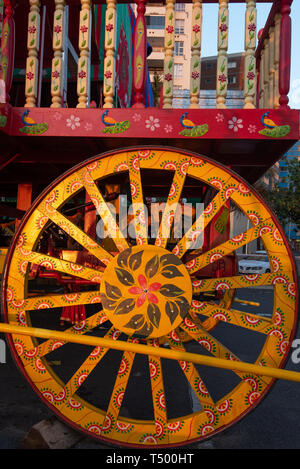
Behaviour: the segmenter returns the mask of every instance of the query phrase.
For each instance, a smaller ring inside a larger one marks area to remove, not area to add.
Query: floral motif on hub
[[[179,325],[189,310],[192,296],[192,290],[190,276],[180,259],[166,250],[159,247],[146,245],[142,247],[136,246],[122,251],[106,269],[101,287],[101,298],[103,307],[109,319],[115,327],[129,335],[135,335],[141,337],[160,337],[167,334]]]

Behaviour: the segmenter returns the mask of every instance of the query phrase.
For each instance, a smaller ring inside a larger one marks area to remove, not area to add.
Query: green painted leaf
[[[119,267],[123,268],[128,266],[128,259],[131,253],[132,252],[130,248],[123,250],[118,256],[117,261]]]
[[[179,313],[179,310],[175,302],[169,301],[168,301],[165,306],[165,311],[170,320],[171,324],[173,324]]]
[[[102,304],[104,308],[110,310],[114,310],[115,306],[116,306],[116,302],[108,298],[107,297],[106,295],[102,294],[100,295]]]
[[[176,297],[181,295],[185,292],[182,289],[175,285],[171,284],[165,284],[159,289],[159,293],[167,297]]]
[[[166,254],[162,256],[161,255],[160,262],[162,266],[164,266],[168,264],[177,265],[181,265],[182,263],[180,259],[176,256],[173,254]]]
[[[148,324],[146,321],[145,323],[141,329],[138,329],[134,335],[137,336],[142,335],[140,336],[147,337],[153,332],[153,328],[152,324]]]
[[[106,295],[110,298],[114,300],[121,298],[122,294],[120,290],[117,286],[109,284],[108,282],[105,282],[105,287]]]
[[[159,265],[159,260],[158,255],[156,255],[150,259],[147,263],[145,267],[145,273],[147,277],[147,278],[151,278],[157,273]]]
[[[159,327],[161,317],[161,313],[159,307],[155,304],[153,303],[149,303],[147,310],[147,314],[151,323],[157,328]]]
[[[181,296],[182,297],[176,298],[175,303],[177,304],[181,318],[184,318],[188,312],[190,308],[190,304],[189,303],[185,297]]]
[[[143,251],[138,251],[138,252],[130,256],[129,261],[129,267],[133,270],[135,270],[139,268],[141,264],[142,254],[143,256]]]
[[[114,313],[115,315],[119,315],[126,314],[130,312],[134,309],[135,305],[135,300],[131,298],[128,298],[124,300],[120,302],[120,303],[117,307]]]
[[[119,268],[115,268],[115,271],[119,280],[123,285],[130,286],[134,284],[134,280],[132,276],[127,270]]]
[[[144,316],[141,314],[136,314],[138,315],[134,315],[130,320],[124,327],[127,327],[135,330],[139,329],[143,326],[144,322]]]
[[[175,265],[167,265],[161,272],[161,273],[164,277],[168,278],[183,277],[183,275],[178,269]]]

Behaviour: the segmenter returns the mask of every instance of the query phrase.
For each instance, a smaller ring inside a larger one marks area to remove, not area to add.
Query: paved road
[[[215,449],[300,449],[300,383],[285,381],[277,381],[269,393],[257,408],[232,427],[205,442],[187,446],[182,450]],[[0,449],[16,449],[21,448],[22,442],[29,429],[43,419],[50,418],[52,414],[33,392],[20,372],[15,366],[7,349],[6,363],[0,365]],[[90,439],[84,438],[75,445],[75,449],[108,449],[109,447]],[[295,358],[300,358],[300,346],[299,355],[295,347],[285,368],[300,372],[300,363],[295,363]],[[257,300],[265,301],[266,311],[270,308],[268,297],[270,290],[258,289],[255,294]],[[246,341],[242,345],[241,358],[248,361],[251,348],[251,344]],[[295,340],[300,338],[299,329],[294,340],[294,345],[298,345]]]

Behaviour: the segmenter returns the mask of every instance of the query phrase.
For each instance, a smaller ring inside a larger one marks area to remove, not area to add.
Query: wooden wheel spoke
[[[196,324],[190,316],[186,316],[186,317],[180,326],[191,337],[203,347],[210,353],[214,356],[218,358],[236,361],[241,361],[236,355],[210,334],[208,332],[201,328],[201,326]],[[246,377],[245,373],[238,371],[232,371],[236,374],[242,379]]]
[[[196,242],[198,238],[204,231],[211,221],[218,213],[225,204],[228,203],[229,198],[228,191],[228,184],[226,187],[218,192],[212,200],[204,211],[199,216],[193,224],[188,230],[182,238],[173,249],[173,253],[177,255],[178,257],[182,257],[189,248]],[[237,189],[232,188],[230,195]]]
[[[169,434],[168,427],[166,399],[163,378],[161,359],[155,356],[149,355],[148,358],[152,393],[153,401],[154,417],[156,426],[155,431],[155,435],[160,438],[160,441],[163,441],[167,445],[169,441]],[[158,340],[154,339],[151,341],[149,341],[149,345],[156,347],[160,346]]]
[[[42,215],[47,217],[51,219],[51,221],[61,228],[64,232],[76,241],[95,257],[106,265],[107,265],[112,258],[112,256],[95,241],[83,231],[79,228],[67,218],[55,209],[48,204],[44,204],[44,209],[40,208],[35,211],[39,212]]]
[[[262,286],[269,286],[287,282],[292,281],[292,272],[285,272],[284,278],[276,273],[257,274],[241,275],[234,276],[230,277],[210,278],[195,280],[192,281],[193,289],[194,294],[198,294],[202,292],[206,292],[220,290],[243,288],[248,288]]]
[[[270,326],[272,326],[273,322],[272,319],[265,318],[258,314],[253,314],[233,309],[227,309],[223,308],[216,304],[212,304],[207,302],[202,302],[195,300],[192,301],[192,306],[190,310],[190,315],[195,315],[200,314],[206,316],[215,320],[220,320],[230,324],[236,325],[244,328],[265,334],[268,334]]]
[[[165,208],[163,212],[155,245],[162,247],[166,247],[170,235],[173,224],[174,219],[178,205],[179,199],[181,195],[185,180],[190,158],[185,157],[181,159],[177,162],[177,168],[175,172],[169,193]]]
[[[101,299],[98,292],[92,291],[86,292],[80,292],[61,294],[53,294],[49,295],[39,296],[30,297],[24,300],[13,300],[12,302],[8,302],[9,307],[16,309],[21,309],[27,311],[40,309],[59,308],[70,306],[74,306],[101,303]]]
[[[207,424],[213,420],[214,428],[217,428],[223,424],[223,420],[219,412],[216,407],[215,403],[210,394],[204,382],[200,376],[194,364],[190,362],[183,361],[179,361],[179,364],[187,380],[195,394],[201,406],[200,410],[204,410],[207,414]],[[174,330],[172,334],[168,335],[168,342],[173,350],[186,352],[186,351],[177,334]],[[217,417],[213,419],[209,418],[211,412]]]
[[[78,390],[98,364],[106,354],[109,349],[104,347],[98,347],[95,347],[79,368],[69,380],[64,387],[63,394],[68,398],[72,397]],[[104,338],[112,339],[113,340],[117,340],[121,333],[121,332],[112,327],[105,335]]]
[[[42,254],[30,251],[25,251],[23,248],[22,253],[19,254],[20,260],[30,262],[33,264],[39,265],[45,268],[46,270],[57,271],[64,274],[68,276],[73,276],[93,282],[100,283],[102,275],[101,271],[75,263],[44,254]]]
[[[109,429],[105,430],[105,434],[112,433],[115,429],[116,425],[119,415],[126,390],[131,371],[135,356],[135,353],[127,351],[126,350],[123,354],[119,369],[117,375],[109,404],[106,413],[106,415],[103,419],[102,431],[109,425]],[[128,339],[129,342],[133,342],[137,339]]]
[[[107,321],[105,313],[101,310],[93,315],[77,324],[70,327],[65,332],[73,334],[84,334],[88,332],[94,328]],[[37,346],[30,350],[25,353],[26,358],[31,359],[29,358],[35,359],[37,355],[41,358],[55,350],[68,343],[64,341],[58,341],[54,339],[48,339]]]
[[[98,214],[102,219],[106,230],[114,241],[118,250],[121,251],[129,247],[127,242],[114,217],[110,209],[87,168],[85,170],[84,168],[82,181],[85,188],[90,198],[94,204]]]
[[[132,201],[133,217],[133,221],[135,229],[137,244],[148,244],[148,220],[147,213],[145,213],[145,208],[143,196],[139,158],[135,153],[128,153],[127,161],[128,165],[130,181],[130,188]]]
[[[255,226],[244,232],[239,235],[232,238],[218,246],[196,257],[191,261],[186,264],[186,266],[190,274],[194,273],[225,256],[230,254],[239,248],[247,244],[256,239],[260,236],[260,231],[263,227],[269,220],[265,220],[264,222],[259,225]]]

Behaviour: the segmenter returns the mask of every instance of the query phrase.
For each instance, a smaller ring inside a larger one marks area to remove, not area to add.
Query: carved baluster
[[[63,73],[63,56],[64,48],[63,38],[65,33],[64,26],[65,0],[55,0],[55,7],[53,26],[53,45],[54,55],[52,61],[51,89],[52,101],[51,107],[57,108],[61,107],[62,97]]]
[[[36,105],[37,94],[38,76],[39,62],[38,58],[39,50],[40,22],[40,0],[29,0],[30,4],[30,9],[28,17],[28,28],[27,43],[28,55],[26,63],[26,69],[25,92],[26,100],[25,107],[35,107]]]
[[[165,50],[164,69],[163,92],[163,108],[172,108],[173,89],[174,67],[174,60],[173,56],[174,46],[174,35],[175,15],[174,6],[175,0],[167,0],[166,6],[165,21],[165,39],[164,46]]]
[[[256,80],[256,64],[255,60],[256,38],[256,17],[257,19],[256,1],[250,0],[246,0],[247,2],[246,8],[245,27],[245,46],[244,83],[244,102],[245,100],[244,108],[249,108],[247,109],[255,108]]]
[[[270,65],[269,50],[269,38],[264,39],[264,62],[263,60],[264,68],[264,108],[268,108],[269,104],[269,69]]]
[[[268,90],[269,100],[268,107],[270,108],[274,108],[274,84],[275,78],[274,80],[275,69],[274,65],[275,49],[275,47],[274,26],[272,26],[271,28],[270,26],[269,37],[269,85]]]
[[[90,32],[91,18],[91,0],[81,0],[81,7],[79,23],[79,37],[78,44],[80,52],[80,56],[78,62],[77,89],[78,101],[77,108],[85,108],[88,106],[89,92],[90,66],[90,38],[91,30]]]
[[[227,82],[228,82],[227,73],[227,69],[228,61],[227,57],[228,43],[228,27],[229,23],[228,18],[229,17],[228,2],[230,0],[219,0],[218,30],[218,48],[217,71],[216,96],[216,108],[226,108]]]
[[[144,102],[144,89],[145,85],[146,63],[146,38],[147,34],[145,18],[145,0],[135,0],[137,5],[137,19],[136,17],[133,45],[133,107],[145,107]]]
[[[104,108],[113,108],[114,79],[115,47],[115,35],[116,13],[116,0],[107,0],[107,6],[105,24],[105,42],[104,46],[105,50],[104,69],[103,89],[104,99]]]
[[[191,74],[190,97],[190,108],[199,108],[200,87],[201,73],[201,48],[202,26],[202,0],[193,0],[192,23],[192,30],[191,53]]]
[[[280,53],[279,76],[279,91],[280,95],[279,102],[281,109],[289,109],[288,105],[289,101],[288,95],[290,88],[290,79],[291,57],[291,16],[290,18],[291,6],[292,0],[281,0],[280,4],[281,8],[281,15],[282,13],[280,32]]]
[[[14,10],[12,8],[10,0],[4,0],[5,13],[5,17],[2,24],[1,48],[0,53],[1,60],[0,63],[0,77],[5,83],[5,100],[7,103],[10,101],[9,92],[11,87],[13,75],[14,62],[15,42],[15,25],[13,17]]]
[[[275,43],[274,67],[274,108],[277,109],[280,107],[279,100],[279,73],[280,51],[280,32],[281,14],[276,14],[275,17],[275,31],[274,35]]]
[[[260,73],[259,77],[260,83],[259,89],[260,87],[259,102],[259,107],[260,109],[264,108],[264,71],[265,67],[264,66],[265,52],[263,48],[262,48],[261,52],[260,69]]]

